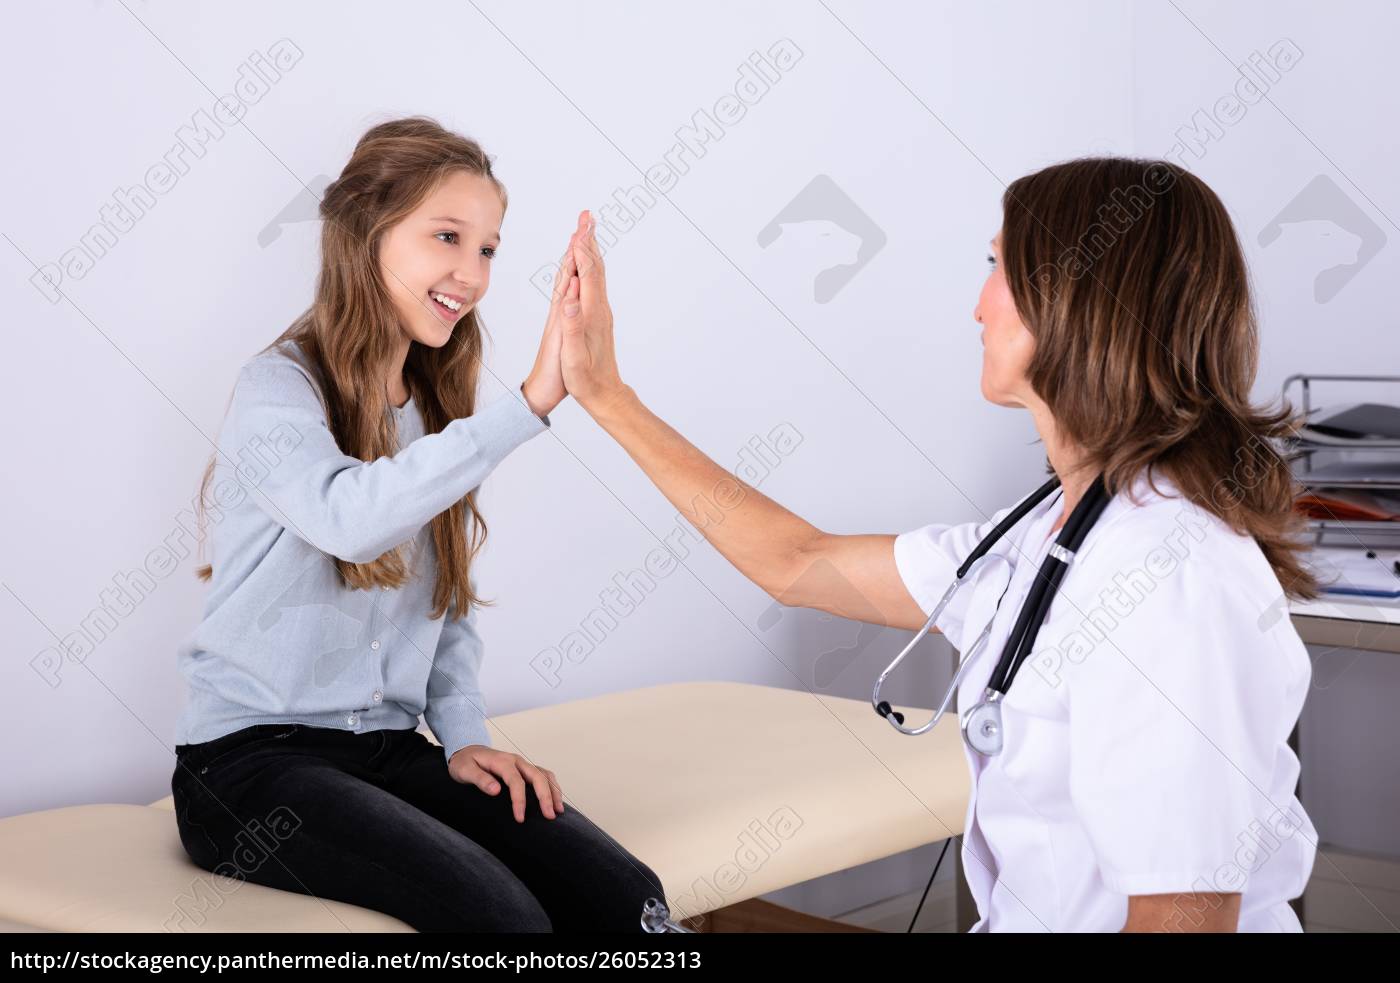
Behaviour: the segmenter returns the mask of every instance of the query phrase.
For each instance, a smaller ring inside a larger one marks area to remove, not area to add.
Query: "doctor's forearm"
[[[647,408],[629,385],[605,404],[585,407],[599,424],[621,445],[671,503],[744,575],[773,596],[787,589],[796,575],[802,549],[822,535],[820,530],[722,468]]]
[[[1177,894],[1133,895],[1129,897],[1126,922],[1120,932],[1127,933],[1151,932],[1173,932],[1233,933],[1237,931],[1241,899],[1240,893],[1175,893]]]

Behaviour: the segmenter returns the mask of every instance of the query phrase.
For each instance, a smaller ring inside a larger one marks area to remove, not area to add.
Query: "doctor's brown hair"
[[[321,220],[321,262],[313,302],[264,352],[294,338],[306,356],[302,364],[316,381],[330,431],[342,453],[368,462],[397,453],[397,434],[386,386],[391,360],[403,334],[385,277],[394,272],[381,269],[377,254],[384,236],[452,173],[462,171],[490,178],[505,208],[507,191],[491,171],[491,161],[477,142],[447,130],[430,117],[414,116],[381,122],[363,133],[339,177],[326,188],[318,209]],[[411,341],[403,370],[408,391],[421,411],[426,435],[439,432],[452,420],[474,414],[485,330],[475,307],[458,321],[447,343],[436,349]],[[430,617],[441,617],[452,604],[458,617],[465,617],[471,605],[490,604],[476,595],[469,573],[471,562],[486,540],[487,530],[474,490],[429,521],[439,569]],[[364,564],[332,557],[345,586],[360,589],[403,586],[411,576],[405,560],[405,543]],[[206,467],[198,500],[201,534],[207,489],[215,468],[217,452]],[[194,570],[199,579],[211,579],[212,564]]]
[[[1298,426],[1290,407],[1256,408],[1249,399],[1258,361],[1258,328],[1243,251],[1224,205],[1207,185],[1184,168],[1159,160],[1092,156],[1057,164],[1013,181],[1003,194],[1002,263],[1018,314],[1036,342],[1027,380],[1053,413],[1057,427],[1084,451],[1087,467],[1102,474],[1111,493],[1126,487],[1141,473],[1164,475],[1192,502],[1255,539],[1290,599],[1315,598],[1319,585],[1301,562],[1303,518],[1293,510],[1296,482],[1275,444]]]

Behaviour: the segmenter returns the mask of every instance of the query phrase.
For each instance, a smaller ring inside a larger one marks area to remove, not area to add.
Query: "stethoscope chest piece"
[[[990,689],[984,693],[984,698],[962,716],[962,730],[965,742],[975,751],[986,756],[998,755],[1003,749],[1003,733],[1001,708],[1000,704],[1003,694]]]

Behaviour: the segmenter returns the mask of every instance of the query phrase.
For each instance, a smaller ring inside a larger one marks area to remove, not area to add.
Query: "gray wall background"
[[[203,609],[189,511],[238,368],[308,304],[317,265],[313,198],[368,126],[394,114],[427,113],[484,144],[513,201],[484,314],[494,341],[485,398],[517,385],[531,364],[548,301],[531,280],[561,251],[579,208],[599,208],[633,186],[745,77],[740,66],[781,42],[802,54],[716,138],[681,156],[688,171],[607,250],[623,375],[655,411],[731,469],[750,442],[786,424],[803,439],[762,478],[761,490],[831,532],[888,532],[985,516],[1035,484],[1044,464],[1029,417],[981,401],[975,304],[1005,182],[1047,163],[1094,152],[1170,157],[1200,173],[1229,205],[1250,255],[1263,323],[1258,398],[1271,398],[1292,371],[1400,371],[1393,285],[1400,270],[1396,167],[1400,98],[1388,62],[1400,15],[1389,3],[1108,2],[859,5],[851,2],[681,5],[470,2],[198,5],[77,1],[25,7],[1,40],[11,149],[0,162],[7,195],[0,258],[11,357],[0,360],[10,478],[0,486],[5,527],[0,612],[12,650],[2,669],[9,705],[0,815],[81,802],[148,802],[168,792],[174,721],[184,695],[173,654]],[[531,664],[587,619],[616,575],[635,569],[679,521],[675,510],[575,404],[564,404],[550,433],[525,445],[488,480],[483,496],[493,535],[478,576],[499,604],[481,617],[488,650],[483,683],[492,714],[672,681],[723,678],[865,698],[869,682],[906,636],[779,610],[703,542],[590,652],[551,681]],[[1373,849],[1400,850],[1378,827],[1348,825],[1346,795],[1367,793],[1368,752],[1338,751],[1309,705],[1315,765],[1357,777],[1333,802],[1307,804],[1317,822]],[[923,851],[839,885],[794,888],[780,900],[831,911],[923,884]],[[228,92],[238,92],[242,116],[182,158],[183,172],[152,172]],[[1380,685],[1394,661],[1355,659],[1325,701]],[[131,227],[93,231],[141,183],[162,190]],[[93,639],[85,659],[41,672],[45,652],[75,631]],[[1220,103],[1286,48],[1294,63],[1242,102]],[[895,695],[927,703],[945,677],[946,657]],[[115,592],[145,572],[154,589],[125,607]],[[270,85],[251,81],[279,53],[296,57]],[[1394,728],[1374,703],[1373,741],[1394,747]],[[46,263],[66,268],[56,289],[42,279]]]

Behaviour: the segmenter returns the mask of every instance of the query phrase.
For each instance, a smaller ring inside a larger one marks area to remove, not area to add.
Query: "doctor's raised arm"
[[[694,507],[696,500],[721,500],[725,511],[724,522],[702,524],[698,529],[732,565],[781,604],[822,610],[850,619],[917,631],[927,616],[905,585],[895,562],[894,534],[837,535],[824,532],[726,471],[645,406],[633,388],[621,380],[614,351],[612,314],[607,295],[604,264],[593,233],[593,218],[584,212],[572,241],[577,274],[565,285],[564,324],[561,358],[565,387],[603,429],[619,443],[673,505],[684,513]]]

